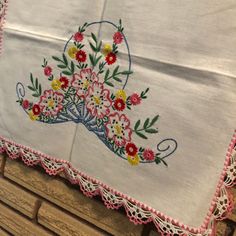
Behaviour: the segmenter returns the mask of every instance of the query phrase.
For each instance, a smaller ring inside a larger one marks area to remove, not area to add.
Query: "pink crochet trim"
[[[6,152],[11,159],[15,159],[20,158],[27,166],[41,165],[49,175],[57,175],[63,172],[69,181],[73,184],[78,184],[82,192],[89,197],[100,195],[107,208],[113,209],[117,209],[123,206],[125,208],[127,215],[132,222],[136,224],[146,224],[152,221],[162,236],[166,235],[171,236],[177,235],[188,236],[211,236],[215,234],[215,224],[216,220],[222,220],[230,213],[233,208],[233,200],[229,190],[236,182],[236,129],[228,149],[224,166],[216,191],[206,218],[203,223],[199,228],[195,228],[189,227],[176,220],[171,218],[156,210],[134,199],[115,190],[95,179],[88,176],[72,167],[71,163],[63,160],[59,160],[19,144],[17,144],[5,138],[0,136],[0,153]]]
[[[0,53],[1,55],[3,44],[3,29],[5,22],[6,18],[6,14],[8,6],[8,0],[0,0]]]

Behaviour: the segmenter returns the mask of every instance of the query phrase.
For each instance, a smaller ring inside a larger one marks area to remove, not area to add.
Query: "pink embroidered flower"
[[[125,108],[125,103],[123,99],[119,98],[117,98],[114,102],[114,106],[116,110],[121,111],[123,111]]]
[[[111,106],[112,102],[110,98],[110,93],[108,89],[105,89],[102,83],[95,82],[92,86],[88,88],[88,92],[86,95],[86,103],[85,103],[87,108],[92,115],[98,117],[98,118],[102,118],[106,115],[108,115],[110,111],[109,108]]]
[[[137,93],[133,93],[130,97],[130,101],[132,105],[137,105],[141,103],[141,99],[139,95]]]
[[[44,72],[45,76],[51,76],[52,72],[52,68],[50,66],[46,66],[44,69]]]
[[[120,115],[117,112],[110,115],[108,121],[105,125],[106,130],[108,138],[114,140],[115,144],[118,146],[123,146],[128,142],[130,142],[131,138],[132,131],[130,127],[130,122],[129,120],[124,114]]]
[[[32,109],[33,114],[37,116],[40,114],[41,110],[39,105],[37,104],[35,104]]]
[[[76,54],[75,56],[77,61],[80,62],[85,62],[86,60],[86,56],[87,58],[85,51],[81,50],[79,50]]]
[[[61,83],[61,88],[66,89],[68,87],[69,81],[67,78],[67,77],[62,76],[62,78],[61,76],[59,80]]]
[[[99,80],[95,72],[93,72],[91,68],[85,68],[87,69],[82,69],[80,72],[80,74],[75,73],[71,82],[71,85],[75,88],[77,89],[77,95],[83,97],[85,96],[85,94],[90,86],[93,85],[91,84],[99,81]]]
[[[115,44],[119,44],[122,43],[123,39],[123,37],[122,33],[118,31],[119,32],[117,32],[113,35],[113,39]]]
[[[154,152],[150,149],[145,149],[143,153],[143,155],[144,159],[149,161],[153,161],[155,158]]]
[[[53,91],[54,90],[46,90],[42,96],[41,95],[39,104],[43,114],[47,116],[54,116],[58,114],[62,109],[63,107],[62,102],[64,98],[64,97],[61,93]]]
[[[25,109],[25,110],[29,108],[29,101],[27,100],[23,100],[22,105],[23,109]]]
[[[129,156],[135,156],[138,150],[137,146],[133,143],[128,143],[125,148],[126,151]]]
[[[108,65],[114,64],[116,61],[116,54],[112,52],[108,53],[105,59]]]
[[[84,38],[83,34],[80,32],[76,32],[74,35],[74,40],[77,42],[82,42]]]

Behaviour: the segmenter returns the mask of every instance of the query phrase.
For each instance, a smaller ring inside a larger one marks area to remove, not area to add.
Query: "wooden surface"
[[[84,196],[80,191],[78,186],[72,185],[62,177],[51,177],[44,173],[41,168],[33,168],[27,167],[20,162],[11,160],[4,155],[0,155],[0,236],[11,235],[43,235],[56,235],[75,236],[79,235],[84,236],[88,235],[97,236],[103,235],[132,236],[155,236],[159,235],[152,224],[145,225],[135,225],[128,220],[123,211],[110,210],[105,207],[99,198],[89,198]],[[236,209],[233,213],[227,220],[217,223],[217,236],[236,236]],[[236,202],[236,189],[233,190]]]

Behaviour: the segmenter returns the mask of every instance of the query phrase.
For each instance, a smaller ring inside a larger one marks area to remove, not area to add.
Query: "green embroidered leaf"
[[[65,65],[58,65],[56,66],[62,69],[64,69],[68,67]]]
[[[98,53],[101,49],[102,43],[102,42],[101,40],[97,48]]]
[[[92,66],[94,66],[94,59],[92,55],[90,54],[89,53],[89,58],[91,62]]]
[[[64,53],[62,54],[63,56],[63,60],[65,65],[67,66],[68,65],[68,61]]]
[[[37,94],[32,94],[33,97],[39,97],[41,95]]]
[[[33,83],[33,76],[31,72],[30,74],[30,78],[32,85]]]
[[[147,139],[147,137],[143,134],[140,132],[136,132],[137,135],[144,139]]]
[[[134,73],[131,71],[124,71],[120,73],[123,75],[128,75]]]
[[[41,96],[42,92],[42,88],[40,83],[39,85],[39,93]]]
[[[134,130],[137,130],[141,122],[142,121],[138,120],[135,125],[134,128]]]
[[[75,66],[73,61],[71,61],[71,73],[74,74]]]
[[[97,39],[95,35],[92,33],[91,34],[91,35],[94,41],[97,43]]]
[[[69,76],[73,74],[69,71],[62,71],[62,73]]]
[[[62,60],[55,56],[52,56],[52,57],[55,61],[64,62]]]
[[[38,79],[36,77],[35,84],[36,89],[38,89]]]
[[[156,115],[152,120],[150,124],[150,126],[153,126],[155,124],[159,117],[159,115]]]
[[[113,72],[113,75],[116,75],[118,71],[119,67],[119,65],[117,66],[116,67]]]
[[[113,77],[113,79],[119,82],[123,82],[122,81],[121,79],[117,77]]]
[[[155,161],[156,164],[160,164],[161,163],[161,159],[160,158],[156,158]]]
[[[112,87],[114,87],[114,86],[111,82],[107,81],[105,81],[106,84]]]
[[[145,137],[143,136],[147,137],[144,134],[144,132],[150,134],[154,134],[158,132],[159,131],[155,128],[152,128],[152,127],[157,120],[158,118],[158,116],[155,116],[151,121],[150,123],[150,118],[147,118],[144,123],[143,126],[144,127],[140,127],[141,122],[139,119],[136,123],[134,127],[134,132],[139,136],[143,138]]]
[[[144,128],[146,129],[147,128],[149,124],[149,120],[151,119],[147,118],[144,123]]]
[[[109,70],[108,68],[105,74],[104,80],[106,81],[108,78],[109,74]]]
[[[167,167],[168,167],[168,164],[162,159],[161,158],[162,163]]]
[[[150,133],[158,133],[158,130],[156,129],[146,129],[145,132]]]
[[[102,55],[100,55],[95,61],[95,65],[93,66],[96,66],[99,61],[102,57]]]
[[[90,42],[89,43],[89,44],[91,48],[94,52],[97,52],[97,50],[95,46]]]
[[[29,86],[27,86],[30,90],[35,91],[35,89],[33,87]]]

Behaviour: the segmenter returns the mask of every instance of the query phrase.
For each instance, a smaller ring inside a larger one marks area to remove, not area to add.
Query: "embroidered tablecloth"
[[[63,171],[71,183],[78,184],[85,195],[90,196],[101,195],[105,205],[113,209],[124,207],[130,220],[139,225],[153,221],[161,235],[214,235],[215,220],[224,218],[232,207],[229,187],[235,183],[236,169],[235,165],[236,91],[236,13],[234,1],[154,1],[118,1],[106,0],[94,1],[70,0],[49,1],[15,0],[0,0],[0,40],[1,46],[0,69],[1,78],[0,95],[0,151],[7,152],[10,158],[19,158],[28,166],[41,165],[48,174],[55,175]]]

